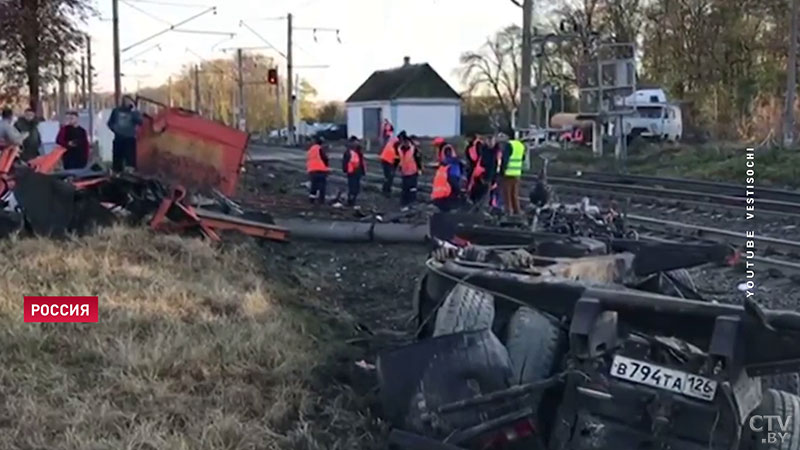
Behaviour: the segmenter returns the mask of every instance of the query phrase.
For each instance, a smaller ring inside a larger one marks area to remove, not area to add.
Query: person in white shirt
[[[27,137],[29,133],[20,133],[13,124],[14,120],[12,108],[6,107],[2,111],[1,116],[2,120],[0,120],[0,145],[3,148],[10,146],[20,146]]]

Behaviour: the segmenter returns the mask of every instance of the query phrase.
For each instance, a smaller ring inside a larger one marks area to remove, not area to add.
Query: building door
[[[382,120],[381,115],[381,108],[363,108],[363,133],[364,139],[373,139],[380,138],[381,124]]]

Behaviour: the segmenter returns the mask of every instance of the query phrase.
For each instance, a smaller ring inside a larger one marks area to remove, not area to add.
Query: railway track
[[[701,180],[664,177],[592,172],[582,172],[578,178],[589,181],[609,183],[656,187],[670,189],[689,190],[697,192],[704,192],[744,198],[746,189],[744,183],[738,184]],[[800,191],[771,188],[756,186],[755,191],[758,199],[800,204]],[[567,174],[558,174],[563,177],[571,177]]]
[[[585,172],[578,176],[548,176],[548,182],[557,187],[560,194],[589,195],[594,198],[601,194],[609,198],[624,198],[643,202],[664,204],[670,206],[688,206],[703,210],[733,212],[745,217],[745,186],[739,185],[698,180],[630,175],[608,174],[593,172]],[[800,192],[757,187],[755,191],[755,205],[758,216],[782,217],[800,221]],[[277,161],[283,154],[292,160],[302,158],[304,149],[281,149],[272,160]],[[367,154],[367,159],[374,164],[378,163],[377,154]],[[531,182],[536,181],[536,175],[523,175],[524,180]],[[338,155],[332,155],[334,159],[339,159]]]
[[[753,241],[758,255],[750,260],[757,264],[756,269],[766,269],[786,275],[800,275],[800,242],[758,235],[750,238],[744,233],[717,228],[674,221],[669,221],[657,218],[628,214],[627,222],[636,229],[643,238],[667,242],[684,242],[688,240],[723,243],[735,246],[741,250],[745,250],[745,243],[749,240]],[[293,158],[289,160],[282,160],[276,159],[267,163],[289,167],[300,172],[305,170],[303,160]],[[382,180],[382,176],[372,173],[368,173],[365,180],[369,184],[379,184]],[[421,192],[429,192],[431,183],[421,182],[419,186]],[[742,199],[736,199],[740,203],[737,209],[741,212],[745,208]],[[332,172],[332,177],[344,180],[344,175]],[[698,193],[698,196],[714,197],[706,193]],[[621,194],[631,196],[628,190]],[[796,204],[796,208],[800,213],[800,204]],[[736,197],[724,196],[733,199]],[[789,203],[781,200],[780,203]]]

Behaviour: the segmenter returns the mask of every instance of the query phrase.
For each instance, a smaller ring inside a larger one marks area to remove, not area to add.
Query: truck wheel
[[[544,315],[533,309],[526,307],[520,307],[511,317],[507,330],[506,346],[511,362],[515,382],[519,384],[531,383],[545,379],[552,375],[558,363],[561,345],[564,341],[564,334],[559,327]]]
[[[764,387],[787,392],[796,395],[800,395],[800,373],[784,373],[782,374],[762,377]]]
[[[783,420],[788,420],[788,430],[773,430],[779,433],[789,433],[783,439],[779,438],[773,443],[767,442],[766,425],[764,422],[762,431],[750,430],[750,418],[745,422],[741,450],[800,450],[800,412],[800,397],[783,391],[770,389],[765,392],[761,405],[754,411],[753,415],[772,416],[777,416]]]
[[[491,328],[494,318],[494,299],[492,295],[458,283],[448,294],[444,302],[438,311],[436,316],[433,337],[467,331],[476,331]]]

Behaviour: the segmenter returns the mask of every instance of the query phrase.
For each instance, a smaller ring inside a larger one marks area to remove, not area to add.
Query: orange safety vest
[[[486,171],[481,163],[480,159],[478,159],[474,168],[471,175],[468,186],[468,191],[471,191],[478,179],[482,177]]]
[[[434,176],[431,195],[431,200],[443,199],[448,197],[452,194],[452,189],[448,181],[448,167],[445,165],[440,165]]]
[[[307,153],[306,169],[308,173],[315,172],[329,172],[330,168],[325,164],[321,157],[321,146],[316,144],[310,147]]]
[[[401,160],[400,165],[401,175],[406,176],[416,175],[418,173],[419,169],[416,162],[414,157],[415,153],[413,146],[403,145],[406,149],[404,152],[401,146],[400,153]]]
[[[360,156],[357,152],[353,150],[349,150],[350,154],[350,158],[347,167],[347,174],[355,174],[358,170],[360,166],[361,160]]]
[[[477,164],[479,157],[477,146],[480,143],[482,143],[482,141],[476,139],[471,146],[469,146],[467,153],[468,157],[470,161]]]
[[[398,142],[398,138],[391,138],[384,147],[380,155],[381,162],[382,161],[393,165],[397,158],[397,152],[394,146]]]

